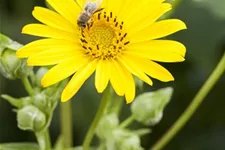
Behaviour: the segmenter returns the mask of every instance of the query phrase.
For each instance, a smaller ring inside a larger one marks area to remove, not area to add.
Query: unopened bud
[[[42,129],[45,126],[47,121],[46,116],[43,112],[42,112],[36,107],[32,105],[28,105],[24,107],[23,108],[18,110],[17,115],[18,127],[22,130],[27,130],[38,131]]]
[[[44,67],[40,67],[37,71],[35,77],[35,85],[39,86],[37,87],[42,87],[41,84],[41,80],[45,73],[47,73],[48,69],[49,68]]]
[[[2,75],[9,79],[13,79],[20,78],[27,76],[30,72],[31,71],[31,67],[29,67],[26,65],[26,61],[23,59],[18,59],[16,56],[16,50],[23,46],[22,45],[16,42],[1,34],[0,35],[0,73],[2,73]]]
[[[137,97],[132,104],[131,109],[133,115],[135,119],[136,120],[144,124],[145,125],[150,125],[152,126],[158,123],[162,118],[163,114],[163,110],[167,104],[170,100],[173,92],[173,89],[169,87],[168,88],[164,88],[153,92],[144,93],[138,96]]]
[[[112,136],[112,130],[114,130],[117,126],[118,128],[119,122],[119,120],[117,115],[115,114],[109,114],[111,115],[107,115],[102,118],[98,125],[96,132],[97,136],[101,139],[105,139],[113,137]]]
[[[140,137],[131,131],[124,129],[119,129],[119,128],[113,131],[113,137],[111,138],[114,138],[116,146],[115,147],[116,149],[121,150],[143,150],[143,148],[141,146]]]

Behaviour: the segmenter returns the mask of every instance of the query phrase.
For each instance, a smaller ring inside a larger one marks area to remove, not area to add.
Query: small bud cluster
[[[131,111],[132,113],[130,117],[120,124],[120,122],[117,113],[111,113],[107,114],[102,118],[97,127],[96,134],[101,141],[101,144],[99,150],[143,150],[143,147],[141,145],[141,139],[140,141],[141,136],[148,134],[152,131],[148,128],[144,128],[133,130],[126,127],[130,124],[130,120],[139,122],[146,126],[153,126],[160,122],[163,116],[163,111],[166,105],[171,98],[173,89],[169,87],[167,88],[161,89],[154,92],[143,93],[137,97],[131,105]]]
[[[44,67],[40,68],[34,74],[33,68],[26,65],[26,60],[18,59],[16,56],[16,50],[20,48],[22,45],[16,42],[1,34],[0,35],[0,73],[5,77],[12,80],[16,79],[20,79],[23,81],[25,77],[29,83],[23,82],[25,87],[29,84],[31,92],[28,91],[29,95],[25,97],[19,98],[14,98],[10,96],[5,94],[1,95],[2,98],[6,100],[12,105],[16,108],[18,127],[22,130],[28,130],[38,132],[45,129],[49,127],[52,117],[53,112],[57,104],[60,97],[60,94],[67,81],[62,82],[48,88],[43,89],[40,83],[43,76],[49,69]]]

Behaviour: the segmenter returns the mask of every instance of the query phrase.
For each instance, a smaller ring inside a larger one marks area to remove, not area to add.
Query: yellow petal
[[[93,61],[89,63],[83,67],[78,70],[67,85],[63,91],[61,98],[61,101],[64,102],[65,102],[72,98],[77,92],[83,84],[91,75],[95,70],[96,69],[97,61]]]
[[[76,34],[72,34],[61,30],[50,27],[45,25],[39,24],[29,24],[27,25],[23,28],[22,33],[36,36],[45,37],[53,38],[58,39],[63,39],[67,40],[74,41],[77,39],[78,39]]]
[[[80,15],[81,9],[77,3],[73,0],[47,0],[48,3],[61,15],[66,19],[76,26],[77,26],[77,21],[78,17],[79,13]]]
[[[124,77],[124,73],[123,73],[119,64],[116,60],[110,60],[109,64],[110,72],[110,82],[114,90],[117,94],[117,95],[122,96],[125,94],[125,90],[126,88],[125,83],[123,79]]]
[[[125,94],[125,98],[127,103],[131,103],[134,99],[135,95],[135,82],[133,77],[132,74],[127,71],[127,69],[123,68],[121,68],[123,71],[125,75],[124,77],[124,81],[126,86]]]
[[[185,46],[181,43],[176,41],[166,40],[151,40],[153,41],[148,41],[135,43],[131,43],[127,45],[128,52],[131,51],[139,53],[143,53],[141,54],[146,55],[147,58],[151,59],[151,55],[153,54],[154,55],[158,54],[159,55],[163,55],[171,53],[175,53],[184,57],[186,52],[186,50]]]
[[[75,0],[79,7],[82,9],[83,7],[84,0]]]
[[[164,82],[173,81],[174,79],[170,72],[160,65],[154,62],[147,59],[140,58],[130,55],[129,56],[129,57],[135,60],[136,60],[136,65],[144,71],[145,73],[154,78]]]
[[[157,22],[152,24],[151,26],[147,27],[146,28],[139,31],[138,32],[131,35],[128,34],[131,42],[139,42],[144,41],[161,38],[174,33],[181,30],[186,29],[186,27],[185,23],[180,20],[176,19],[171,19],[167,20],[159,21]]]
[[[108,62],[109,64],[108,60],[100,60],[96,68],[95,79],[95,86],[98,92],[101,93],[102,93],[107,86],[108,85],[109,77],[109,67]]]
[[[185,60],[184,57],[176,53],[165,53],[151,52],[153,53],[149,52],[145,52],[131,51],[126,51],[125,54],[130,54],[134,56],[142,57],[143,58],[147,58],[155,61],[162,62],[181,62]]]
[[[41,84],[45,87],[52,85],[68,77],[73,74],[82,66],[88,62],[88,60],[86,58],[82,57],[75,57],[73,58],[68,60],[55,66],[48,71],[44,76],[42,79]]]
[[[77,33],[77,30],[74,25],[73,25],[67,20],[55,12],[45,8],[39,7],[35,7],[32,13],[35,18],[41,22],[51,27],[62,30],[68,32],[73,33]]]
[[[52,49],[50,49],[47,51],[40,52],[28,58],[27,62],[29,66],[41,66],[52,65],[60,63],[70,58],[79,57],[84,54],[78,51],[73,50],[75,49],[65,49],[59,48],[61,49],[54,48]]]
[[[30,56],[43,51],[47,51],[51,49],[60,49],[64,50],[67,49],[71,49],[75,50],[80,49],[81,45],[75,42],[71,41],[62,40],[54,39],[40,39],[42,40],[37,40],[30,43],[26,45],[19,49],[16,53],[17,57],[22,58],[30,57]]]
[[[128,22],[126,26],[127,29],[131,35],[149,26],[157,20],[163,15],[167,12],[171,10],[172,8],[171,4],[167,3],[161,3],[163,4],[157,3],[151,3],[147,5],[145,5],[145,8],[140,8],[139,13],[131,15],[123,22]],[[151,8],[147,8],[150,6],[151,6]],[[136,16],[135,18],[134,15]]]
[[[128,55],[124,55],[120,57],[119,56],[119,61],[122,65],[123,63],[123,66],[133,74],[145,82],[150,85],[153,85],[152,80],[143,72],[145,71],[140,69],[142,68],[138,68],[140,67],[136,64],[136,60],[132,58],[131,59]]]

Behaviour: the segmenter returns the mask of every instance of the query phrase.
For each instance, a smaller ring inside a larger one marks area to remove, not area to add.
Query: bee
[[[88,2],[84,2],[87,4],[84,5],[84,9],[83,10],[79,16],[77,20],[77,22],[78,26],[82,27],[86,27],[87,24],[93,15],[93,14],[102,10],[104,8],[100,8],[99,10],[99,8],[102,2],[102,0],[97,0],[94,2],[93,2],[89,0],[85,0]]]

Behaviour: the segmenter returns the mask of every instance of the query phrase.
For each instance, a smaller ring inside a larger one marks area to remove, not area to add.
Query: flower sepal
[[[2,94],[1,96],[4,100],[8,101],[11,105],[19,109],[27,105],[32,104],[32,99],[29,97],[15,98],[5,94]]]

